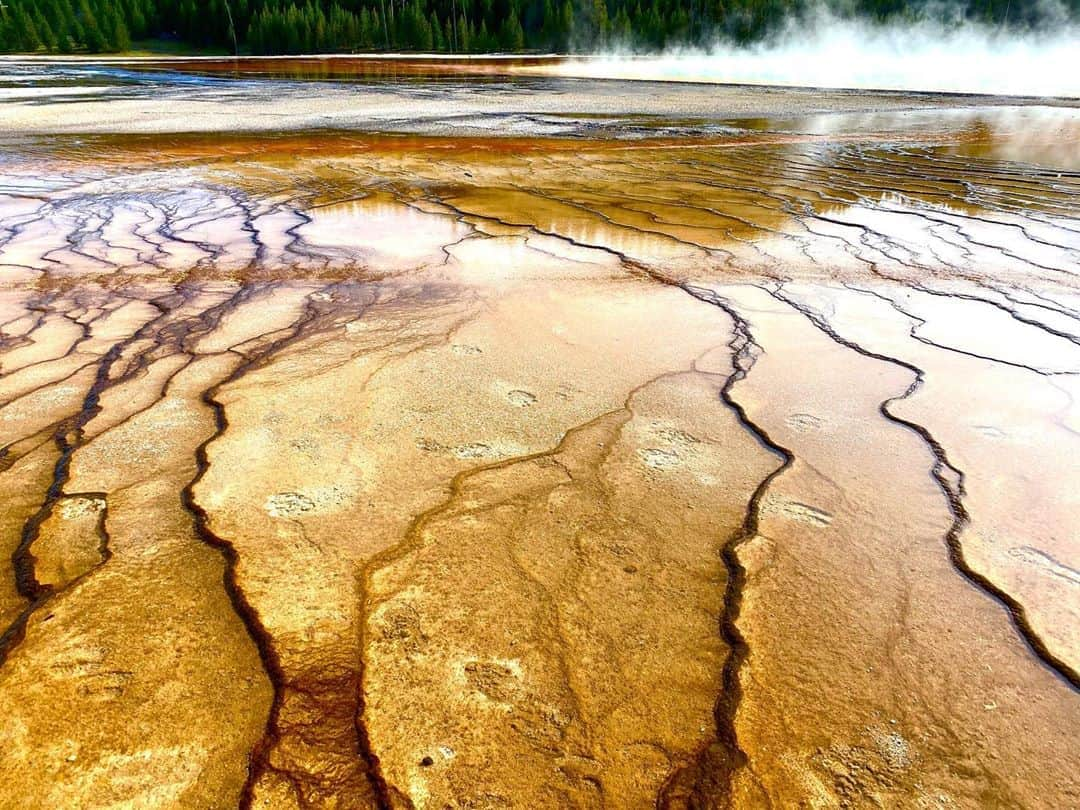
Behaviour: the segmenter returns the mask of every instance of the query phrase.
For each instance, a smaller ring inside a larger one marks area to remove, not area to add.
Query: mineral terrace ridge
[[[1080,107],[1071,101],[581,80],[517,60],[161,60],[0,60],[0,633],[0,808],[1064,808],[1080,806]]]

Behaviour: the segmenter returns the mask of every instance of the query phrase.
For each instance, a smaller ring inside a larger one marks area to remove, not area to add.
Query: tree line
[[[762,38],[792,16],[804,12],[814,0],[0,0],[0,52],[99,53],[129,51],[134,41],[163,40],[192,48],[260,54],[285,54],[385,50],[436,52],[590,51],[612,46],[650,51],[676,45],[706,44],[721,39],[744,42]],[[1045,0],[950,0],[956,17],[999,25],[1036,26],[1047,16]],[[940,13],[942,0],[831,0],[830,6],[844,14],[879,20],[917,18],[931,8]],[[1065,0],[1064,8],[1075,20],[1080,14],[1080,0]]]

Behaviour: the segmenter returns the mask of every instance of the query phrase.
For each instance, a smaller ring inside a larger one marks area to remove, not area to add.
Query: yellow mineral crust
[[[0,204],[0,808],[337,808],[1074,807],[1080,795],[1080,466],[1080,292],[1076,110],[986,106],[949,111],[947,98],[821,96],[724,88],[725,123],[702,122],[705,91],[675,88],[662,104],[623,84],[605,85],[596,105],[615,105],[631,138],[597,128],[587,93],[535,89],[538,110],[571,133],[463,131],[454,138],[425,124],[304,130],[291,83],[282,97],[238,100],[282,122],[276,133],[183,134],[180,119],[214,133],[226,102],[123,129],[135,99],[107,101],[95,134],[83,130],[90,103],[14,105]],[[477,91],[463,112],[495,131],[498,103]],[[391,110],[386,88],[346,112]],[[790,115],[748,119],[749,112],[787,104]]]

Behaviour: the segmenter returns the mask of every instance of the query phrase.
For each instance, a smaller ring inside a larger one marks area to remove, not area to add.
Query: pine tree
[[[133,37],[140,38],[145,37],[147,32],[147,20],[142,5],[138,0],[134,0],[130,5],[129,11],[126,16],[128,27]]]
[[[571,50],[575,33],[573,8],[571,4],[570,0],[564,0],[557,27],[558,39],[556,46],[559,50],[567,51]]]
[[[456,49],[455,43],[456,41],[456,32],[454,29],[452,22],[452,17],[448,16],[444,21],[443,26],[443,37],[447,50],[453,53]]]
[[[420,4],[419,0],[413,0],[412,8],[418,35],[415,45],[420,52],[431,53],[434,49],[434,32],[431,24],[424,14]]]
[[[633,38],[630,18],[627,13],[625,8],[620,8],[612,21],[611,39],[617,44],[621,46],[625,46],[631,44]]]
[[[7,12],[7,7],[3,5],[0,9],[0,52],[8,52],[14,50],[10,29],[11,27]]]
[[[593,0],[592,4],[593,44],[593,48],[602,48],[606,46],[610,31],[610,24],[605,0]]]
[[[373,48],[375,37],[371,13],[367,8],[363,8],[360,13],[359,28],[358,45],[365,49]]]
[[[503,49],[509,52],[519,52],[523,50],[525,45],[524,31],[516,14],[511,10],[510,14],[506,17],[500,31],[500,44]]]
[[[58,49],[58,42],[54,31],[52,27],[40,10],[37,10],[32,17],[42,45],[46,51],[53,52]]]
[[[115,5],[108,1],[103,8],[103,33],[107,42],[106,47],[112,51],[126,51],[131,49],[131,39],[128,29]]]
[[[433,9],[430,14],[429,22],[429,26],[432,32],[432,50],[435,52],[445,52],[447,48],[442,25],[440,23],[436,12]]]
[[[254,54],[260,54],[264,53],[263,46],[262,14],[254,16],[248,26],[246,38],[249,47]]]
[[[459,49],[463,52],[469,53],[471,43],[470,26],[463,13],[459,18],[456,35]]]
[[[541,13],[542,19],[540,30],[540,40],[545,48],[550,49],[554,49],[559,36],[558,28],[559,18],[555,10],[552,0],[544,0]]]
[[[28,52],[34,52],[42,48],[42,42],[39,33],[33,19],[22,4],[15,9],[12,40],[17,50]]]

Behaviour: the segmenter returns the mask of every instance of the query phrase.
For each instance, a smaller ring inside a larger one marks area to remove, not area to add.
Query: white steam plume
[[[676,49],[657,55],[613,53],[553,67],[550,72],[585,77],[721,83],[741,83],[813,87],[923,91],[1080,98],[1080,27],[1060,15],[1058,24],[1031,32],[969,23],[951,24],[941,19],[879,24],[839,17],[821,10],[797,21],[793,17],[780,33],[756,45],[719,44],[707,49]]]

